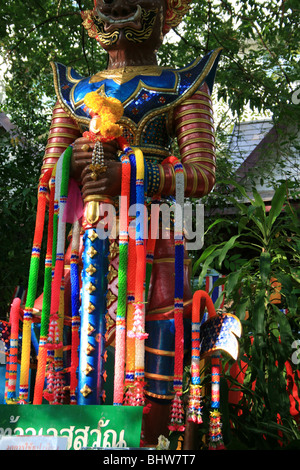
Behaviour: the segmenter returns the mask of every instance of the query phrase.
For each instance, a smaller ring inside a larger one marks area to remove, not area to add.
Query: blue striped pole
[[[103,372],[104,374],[105,334],[106,295],[107,287],[108,255],[108,239],[100,239],[97,228],[90,228],[85,231],[83,239],[84,246],[83,257],[81,303],[80,349],[79,354],[78,386],[77,397],[77,405],[89,405],[102,404],[104,400],[103,389],[104,383]]]

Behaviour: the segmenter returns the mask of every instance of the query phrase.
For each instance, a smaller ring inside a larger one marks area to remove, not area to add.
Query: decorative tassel
[[[145,383],[140,380],[135,380],[132,384],[128,385],[126,391],[124,401],[124,405],[129,406],[144,406],[145,402],[144,395],[144,389]]]
[[[124,403],[122,403],[126,406],[134,406],[134,398],[133,389],[134,385],[133,384],[133,380],[130,384],[128,379],[127,377],[126,391],[125,389]]]
[[[223,439],[221,429],[222,426],[221,421],[221,414],[219,411],[215,410],[210,412],[209,436],[209,450],[224,450],[225,448],[223,441]]]
[[[143,303],[136,303],[135,301],[134,306],[134,318],[133,325],[132,329],[128,332],[128,337],[133,338],[135,338],[141,340],[147,339],[148,335],[144,330],[144,316]]]
[[[201,307],[200,303],[202,298],[203,298],[202,291],[194,292],[192,308],[192,329],[191,366],[191,380],[189,402],[187,414],[188,421],[194,422],[198,424],[202,423],[201,408],[201,389],[200,382],[201,384],[200,373],[200,325]]]
[[[220,358],[219,354],[214,354],[211,359],[212,367],[211,374],[212,374],[211,397],[211,406],[212,410],[210,413],[209,438],[209,450],[220,450],[225,449],[221,429],[222,425],[221,420],[221,413],[219,412],[220,400]]]
[[[187,414],[189,422],[193,422],[197,424],[201,424],[203,422],[202,418],[201,409],[201,386],[199,385],[195,385],[191,384],[189,392],[190,392],[189,399]]]
[[[171,406],[170,420],[169,429],[171,431],[177,431],[182,432],[185,430],[184,419],[184,410],[182,401],[181,396],[182,396],[182,392],[181,390],[177,390]]]
[[[200,366],[200,354],[201,346],[200,337],[201,315],[206,306],[210,317],[212,317],[216,315],[215,307],[207,292],[199,290],[194,293],[192,311],[192,337],[191,360],[191,381],[189,401],[188,411],[187,412],[188,420],[199,424],[202,423],[201,408],[201,389]],[[214,401],[214,406],[218,403]]]
[[[46,369],[47,387],[43,394],[44,398],[50,403],[52,403],[54,398],[54,350],[48,350],[47,353],[47,364]]]

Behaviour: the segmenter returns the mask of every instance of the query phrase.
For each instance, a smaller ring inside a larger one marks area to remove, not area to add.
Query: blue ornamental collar
[[[205,81],[212,92],[213,83],[221,49],[216,49],[202,58],[198,58],[184,68],[176,69],[155,66],[143,67],[131,67],[123,69],[102,71],[91,77],[82,77],[72,68],[59,63],[51,63],[54,75],[54,82],[56,94],[64,110],[81,125],[88,126],[90,118],[83,101],[86,94],[90,92],[95,91],[120,100],[124,107],[124,120],[132,120],[135,126],[139,125],[142,121],[176,106],[193,94]]]

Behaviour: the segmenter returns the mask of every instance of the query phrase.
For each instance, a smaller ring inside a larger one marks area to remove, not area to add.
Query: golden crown
[[[165,34],[171,29],[177,26],[181,23],[183,17],[188,11],[190,7],[191,0],[167,0],[167,7],[164,28],[163,32]]]

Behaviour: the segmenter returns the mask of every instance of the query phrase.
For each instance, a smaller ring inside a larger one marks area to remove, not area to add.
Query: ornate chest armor
[[[172,142],[174,136],[173,121],[174,109],[195,93],[205,81],[211,89],[215,74],[217,51],[214,51],[201,59],[197,59],[187,66],[178,70],[174,69],[155,66],[126,68],[114,70],[107,70],[87,78],[81,77],[73,68],[67,67],[59,63],[52,63],[55,80],[56,93],[63,108],[78,124],[82,132],[88,128],[90,117],[83,101],[85,96],[88,92],[95,91],[120,100],[124,107],[124,115],[120,122],[124,130],[123,134],[132,146],[138,146],[143,151],[147,161],[154,163],[159,163],[170,154]]]

